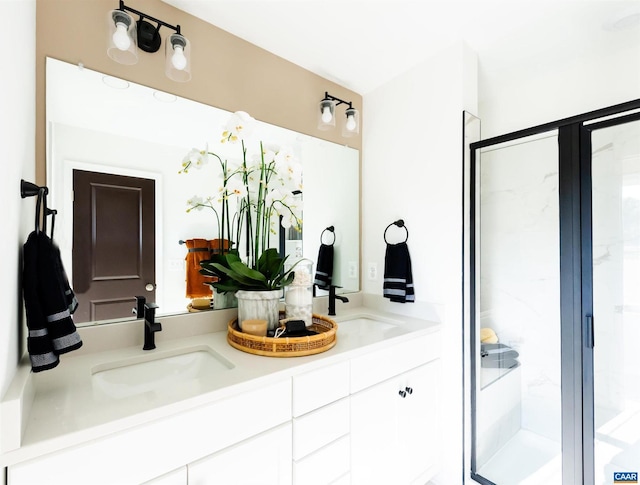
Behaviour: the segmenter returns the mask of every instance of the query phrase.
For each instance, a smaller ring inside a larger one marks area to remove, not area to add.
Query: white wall
[[[21,177],[32,182],[35,176],[34,155],[35,121],[35,0],[15,1],[0,0],[0,17],[12,19],[5,26],[5,34],[12,39],[12,45],[21,47],[5,50],[5,64],[11,66],[10,72],[5,71],[0,78],[0,159],[3,169],[0,179],[0,188],[5,204],[2,216],[2,235],[0,239],[0,252],[3,261],[0,273],[0,306],[2,313],[0,324],[0,396],[4,394],[14,374],[19,356],[20,329],[22,320],[21,288],[19,279],[21,247],[33,225],[35,203],[34,199],[21,200],[19,187]]]
[[[499,76],[492,76],[489,84],[484,77],[479,88],[479,115],[482,121],[482,137],[486,138],[587,112],[593,110],[640,98],[640,28],[636,27],[627,31],[611,33],[612,38],[604,39],[599,47],[571,53],[562,60],[540,59],[524,69],[521,64],[515,69],[504,69]],[[480,58],[480,71],[483,62]]]
[[[446,451],[443,457],[443,472],[437,483],[456,484],[462,481],[462,297],[462,110],[476,113],[476,55],[460,43],[415,67],[364,97],[365,113],[363,124],[363,244],[362,255],[364,292],[381,298],[385,248],[383,233],[388,224],[400,218],[404,219],[410,235],[408,242],[411,255],[416,297],[416,304],[386,303],[388,309],[418,316],[434,316],[443,323],[442,353],[443,357],[442,394],[432,398],[442,400],[443,415],[441,449]],[[377,264],[378,274],[375,280],[369,279],[369,263]],[[404,232],[393,227],[389,232],[389,239]]]
[[[22,308],[20,294],[19,269],[21,246],[31,227],[35,205],[32,199],[21,201],[19,187],[21,177],[32,182],[35,176],[34,153],[35,123],[35,0],[0,1],[0,18],[12,19],[3,27],[14,48],[5,50],[5,63],[11,67],[10,72],[4,72],[0,80],[0,159],[4,171],[0,179],[0,191],[5,202],[2,220],[2,235],[0,239],[0,252],[3,260],[0,273],[0,307],[2,311],[0,322],[0,396],[4,395],[14,374],[21,350],[19,346],[23,340],[20,335]],[[0,469],[0,485],[5,483],[4,471]]]

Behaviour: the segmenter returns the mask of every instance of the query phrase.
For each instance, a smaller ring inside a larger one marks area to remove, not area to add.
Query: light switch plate
[[[376,280],[377,278],[377,263],[373,262],[369,262],[368,265],[367,272],[369,281],[370,280]]]
[[[348,265],[348,277],[352,279],[353,279],[357,278],[358,274],[358,266],[357,262],[353,261],[350,261]]]

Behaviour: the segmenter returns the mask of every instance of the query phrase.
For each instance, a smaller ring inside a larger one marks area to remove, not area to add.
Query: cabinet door
[[[398,448],[397,436],[398,424],[398,408],[401,399],[398,393],[398,382],[394,378],[352,395],[350,399],[351,409],[351,471],[352,483],[359,485],[379,483],[392,484],[400,484],[397,478]]]
[[[188,465],[189,485],[209,485],[213,484],[236,485],[256,485],[260,484],[279,485],[292,485],[292,442],[291,437],[292,433],[291,424],[287,423],[272,430],[263,433],[222,451]]]
[[[353,484],[385,483],[402,485],[415,483],[425,483],[434,473],[439,440],[438,427],[439,401],[439,359],[383,382],[351,396],[351,424],[352,462],[351,475]]]
[[[439,433],[439,377],[440,361],[438,360],[408,372],[400,377],[400,387],[405,393],[405,397],[400,400],[398,419],[398,432],[399,468],[401,475],[405,477],[401,483],[425,483],[433,476],[438,459],[438,446],[441,441]]]

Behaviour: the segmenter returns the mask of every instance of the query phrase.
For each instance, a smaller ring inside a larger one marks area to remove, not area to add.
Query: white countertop
[[[264,357],[243,352],[232,347],[226,341],[227,330],[166,340],[156,339],[157,349],[145,352],[139,345],[118,349],[75,355],[69,354],[62,357],[60,365],[52,370],[34,374],[19,369],[16,379],[30,379],[34,391],[32,404],[23,417],[23,429],[19,447],[13,446],[0,455],[0,466],[6,466],[172,415],[317,368],[347,359],[383,346],[437,330],[440,324],[409,317],[376,311],[363,307],[356,307],[341,311],[339,316],[333,317],[338,324],[337,343],[331,350],[311,356],[287,358]],[[221,371],[210,379],[197,381],[197,385],[171,389],[161,393],[151,392],[120,398],[108,397],[97,388],[92,378],[92,369],[104,364],[136,357],[148,352],[163,355],[185,348],[200,347],[209,347],[233,365],[233,369]],[[339,321],[364,316],[385,320],[395,324],[384,332],[362,332],[346,323],[341,326]],[[163,324],[163,332],[179,322],[167,319]],[[2,418],[7,419],[6,407]]]

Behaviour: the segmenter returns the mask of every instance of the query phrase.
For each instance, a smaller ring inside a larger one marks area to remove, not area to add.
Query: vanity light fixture
[[[165,51],[165,74],[174,81],[185,82],[191,80],[190,42],[181,34],[180,25],[174,26],[125,5],[124,0],[120,0],[118,9],[110,11],[108,17],[108,44],[107,53],[110,58],[122,64],[131,65],[138,62],[138,48],[150,53],[157,52],[160,48],[162,41],[159,32],[162,25],[176,32],[167,37]],[[137,22],[128,12],[140,17]],[[152,21],[158,25],[152,25]]]
[[[336,123],[336,119],[335,110],[338,105],[342,104],[349,105],[345,112],[345,119],[342,128],[342,136],[347,137],[356,136],[359,132],[359,127],[360,123],[359,116],[359,111],[353,107],[351,102],[346,101],[331,95],[326,91],[324,97],[319,104],[317,128],[321,130],[328,130],[335,127]]]

